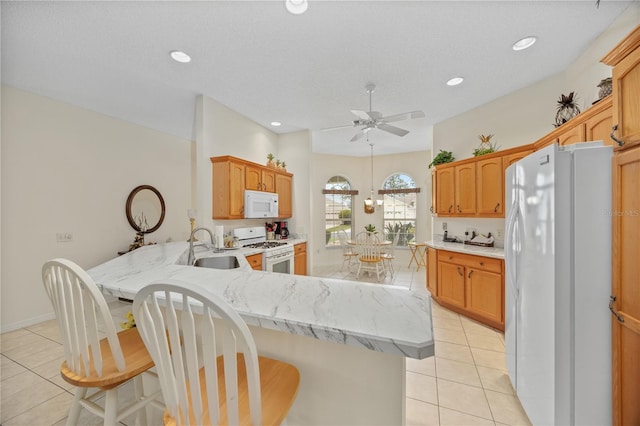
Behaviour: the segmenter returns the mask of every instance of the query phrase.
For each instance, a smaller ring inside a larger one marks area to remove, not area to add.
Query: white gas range
[[[241,247],[255,248],[259,248],[263,249],[263,270],[273,272],[294,274],[294,249],[293,245],[287,243],[286,240],[266,240],[266,229],[263,227],[250,227],[248,228],[238,228],[233,230],[233,235]]]

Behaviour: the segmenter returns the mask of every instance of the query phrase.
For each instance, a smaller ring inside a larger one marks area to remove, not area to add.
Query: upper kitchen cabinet
[[[503,217],[504,213],[503,205],[504,191],[503,159],[500,157],[477,161],[476,167],[477,215]]]
[[[211,158],[213,171],[212,177],[213,181],[212,206],[212,219],[239,219],[244,218],[244,201],[245,179],[245,163],[227,155],[226,157],[217,157]]]
[[[249,164],[245,166],[245,189],[252,190],[270,192],[275,192],[275,170],[256,165],[251,165]]]
[[[603,104],[599,106],[604,109],[594,112],[596,113],[587,119],[585,125],[585,135],[587,141],[593,141],[602,140],[607,145],[611,145],[613,140],[609,137],[613,124],[612,97],[608,95],[608,97],[600,101]]]
[[[278,195],[279,213],[279,218],[288,218],[292,217],[292,195],[293,175],[285,172],[276,172],[275,177],[275,190]]]
[[[613,91],[612,95],[613,125],[617,127],[613,135],[626,146],[640,144],[640,104],[639,100],[640,86],[640,25],[600,61],[613,67]],[[614,146],[619,145],[615,142]]]
[[[476,215],[476,163],[468,163],[457,166],[454,167],[455,195],[455,212],[459,215]]]
[[[562,133],[558,135],[557,142],[560,146],[566,145],[573,144],[586,141],[585,131],[585,127],[584,122],[576,125],[567,127]]]
[[[244,193],[245,189],[273,192],[279,194],[279,218],[288,218],[292,216],[292,185],[293,175],[286,172],[272,169],[264,166],[231,156],[211,157],[213,170],[212,219],[244,219]]]
[[[454,178],[454,167],[437,166],[434,176],[436,177],[435,195],[432,194],[432,198],[435,196],[435,212],[439,215],[445,216],[454,214],[455,193]]]

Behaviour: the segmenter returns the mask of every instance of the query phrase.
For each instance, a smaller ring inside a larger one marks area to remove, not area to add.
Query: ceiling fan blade
[[[425,113],[422,111],[413,111],[411,112],[403,113],[390,116],[386,117],[383,117],[383,121],[389,123],[387,122],[392,122],[406,120],[421,118],[425,118]]]
[[[404,136],[410,132],[406,130],[395,126],[394,126],[383,123],[381,123],[376,125],[377,128],[381,130],[389,132],[398,136]]]
[[[350,142],[354,142],[360,139],[366,135],[371,129],[371,127],[366,127],[360,131],[355,135],[351,138]]]
[[[351,128],[355,127],[355,124],[348,124],[350,125],[345,125],[332,127],[324,128],[320,129],[320,131],[327,131],[340,129],[347,128]]]
[[[364,111],[356,110],[351,110],[352,113],[358,117],[363,120],[370,120],[370,117],[368,113]]]
[[[382,114],[380,112],[376,111],[368,111],[367,113],[370,118],[375,121],[383,118]]]

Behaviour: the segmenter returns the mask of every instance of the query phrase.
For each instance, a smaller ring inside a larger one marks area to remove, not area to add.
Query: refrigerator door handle
[[[513,241],[515,237],[513,233],[519,212],[519,203],[514,203],[513,207],[507,220],[505,244],[505,252],[508,252],[506,258],[508,262],[507,269],[511,282],[516,286],[516,277],[514,271],[516,267],[515,258],[515,253],[513,249]]]

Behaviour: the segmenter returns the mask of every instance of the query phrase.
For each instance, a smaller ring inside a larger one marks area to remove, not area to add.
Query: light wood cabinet
[[[454,214],[455,193],[454,178],[454,167],[446,167],[442,168],[438,167],[436,170],[436,211],[438,215],[450,215]]]
[[[275,176],[275,190],[278,195],[279,213],[279,218],[290,218],[292,215],[292,189],[293,182],[292,175],[278,172]]]
[[[640,144],[640,103],[638,98],[640,91],[640,26],[639,26],[624,39],[607,55],[602,59],[604,63],[613,67],[612,79],[613,83],[613,121],[617,128],[615,136],[627,146]]]
[[[426,274],[427,290],[431,293],[432,297],[437,295],[437,278],[438,274],[437,255],[437,250],[427,246],[426,252],[427,260],[427,269]]]
[[[245,189],[279,193],[279,218],[290,218],[292,214],[292,197],[293,175],[283,171],[276,170],[254,163],[231,156],[211,157],[213,172],[212,219],[244,219],[244,193]]]
[[[603,110],[587,120],[585,124],[586,138],[587,141],[593,141],[602,140],[607,145],[612,145],[612,141],[609,135],[613,125],[613,117],[611,108]],[[609,103],[611,102],[611,98],[609,98]]]
[[[437,250],[437,289],[435,298],[438,302],[451,309],[493,327],[504,330],[504,260],[442,250]]]
[[[431,172],[431,202],[430,211],[433,215],[437,213],[437,199],[436,199],[438,191],[437,190],[437,180],[436,171],[434,168]]]
[[[533,153],[535,151],[532,149],[524,149],[524,150],[511,154],[502,157],[503,173],[503,177],[507,168],[519,160]]]
[[[306,243],[300,243],[294,245],[294,273],[297,275],[307,275],[307,247]]]
[[[259,166],[250,165],[246,165],[245,170],[245,189],[252,190],[270,192],[275,192],[275,177],[276,173],[275,170]]]
[[[557,143],[561,146],[566,145],[573,144],[586,141],[585,128],[584,123],[580,123],[573,126],[567,127],[562,133],[558,135]]]
[[[213,181],[212,206],[212,219],[239,219],[244,218],[244,200],[245,178],[245,163],[237,161],[229,157],[216,161],[212,158],[212,163],[213,170],[212,177]]]
[[[468,163],[454,167],[455,196],[455,212],[459,215],[476,215],[476,163]]]
[[[246,256],[246,259],[252,268],[253,270],[257,270],[261,271],[263,270],[262,259],[262,255],[261,253],[257,253],[252,255]]]
[[[504,217],[504,174],[502,162],[504,160],[500,157],[477,161],[476,166],[476,178],[477,206],[476,211],[478,215]]]
[[[637,187],[640,180],[640,87],[640,25],[616,46],[602,61],[613,66],[613,122],[619,125],[615,136],[625,143],[621,146],[614,142],[614,151],[612,175],[612,263],[611,308],[618,316],[612,315],[612,363],[613,425],[640,425],[640,341],[640,227],[640,192]]]

